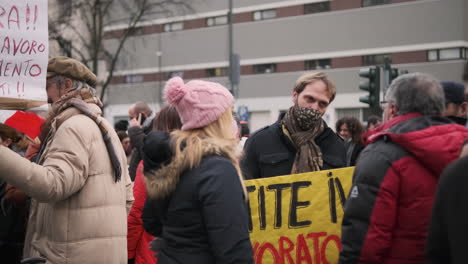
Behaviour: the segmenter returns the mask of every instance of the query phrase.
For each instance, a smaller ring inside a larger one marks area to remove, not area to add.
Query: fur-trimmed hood
[[[174,144],[173,145],[174,139],[168,140],[163,138],[155,139],[159,135],[153,134],[149,134],[145,139],[144,151],[145,161],[145,170],[144,172],[145,180],[148,196],[154,199],[161,199],[165,198],[174,192],[181,176],[187,169],[191,169],[188,159],[185,158],[185,155],[180,155],[179,157],[175,157]],[[238,160],[233,153],[236,153],[236,145],[229,141],[211,138],[204,138],[202,144],[202,148],[201,153],[202,157],[213,156],[219,156],[227,158],[234,164]],[[159,163],[155,165],[154,161],[149,161],[149,155],[156,152],[162,147],[167,148],[169,145],[171,152],[170,156],[165,159],[160,156],[158,157]],[[147,168],[147,162],[152,162],[152,165],[157,167],[155,169]],[[159,134],[163,132],[155,132]],[[159,146],[156,148],[151,146]]]

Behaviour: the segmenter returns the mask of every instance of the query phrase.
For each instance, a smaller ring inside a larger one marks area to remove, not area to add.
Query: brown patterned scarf
[[[95,97],[92,88],[82,88],[80,89],[72,90],[61,97],[53,106],[50,114],[43,126],[40,137],[42,144],[38,157],[43,153],[46,143],[51,135],[50,131],[53,120],[61,113],[69,107],[75,107],[83,114],[92,119],[98,126],[102,134],[113,168],[115,180],[117,183],[121,178],[122,168],[108,131],[103,122],[103,118],[92,111],[87,104],[90,103],[95,104],[102,108],[102,104],[99,98]]]
[[[323,132],[324,128],[324,124],[322,118],[322,114],[317,110],[306,108],[301,108],[297,106],[293,106],[288,111],[282,121],[283,130],[289,133],[290,138],[296,147],[297,151],[291,173],[294,174],[315,171],[320,171],[323,165],[322,153],[319,147],[315,142],[315,138]]]

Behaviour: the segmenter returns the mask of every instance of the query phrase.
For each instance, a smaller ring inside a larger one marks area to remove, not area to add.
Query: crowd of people
[[[332,80],[323,72],[309,72],[302,75],[291,88],[293,105],[272,124],[250,134],[247,123],[238,120],[234,112],[234,98],[222,84],[201,80],[185,81],[179,77],[169,78],[164,89],[164,99],[167,105],[156,111],[144,102],[135,102],[128,110],[130,120],[117,122],[114,127],[102,117],[102,104],[95,94],[96,76],[85,66],[72,58],[56,57],[49,60],[46,88],[51,110],[41,127],[41,134],[35,140],[4,124],[0,124],[0,252],[5,263],[19,263],[22,258],[41,257],[54,264],[113,263],[163,264],[182,263],[254,263],[253,248],[249,238],[246,179],[256,179],[355,166],[351,190],[345,203],[339,263],[464,263],[463,241],[466,234],[464,207],[468,159],[468,86],[452,81],[442,82],[425,73],[411,73],[400,76],[390,84],[382,102],[383,118],[371,115],[364,126],[358,118],[348,116],[338,119],[333,130],[322,118],[337,95],[337,90]],[[468,63],[463,79],[468,83]]]

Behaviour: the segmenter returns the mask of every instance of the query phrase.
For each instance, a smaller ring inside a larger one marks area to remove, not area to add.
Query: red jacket
[[[355,170],[353,186],[345,206],[345,212],[342,225],[342,243],[343,249],[340,255],[340,263],[368,263],[407,264],[424,263],[424,249],[434,196],[439,177],[444,168],[458,157],[462,143],[468,136],[468,130],[463,126],[451,124],[449,120],[441,117],[432,117],[411,113],[394,119],[375,130],[373,135],[367,138],[368,145],[361,154]]]
[[[143,162],[141,161],[137,168],[133,191],[134,199],[135,199],[128,217],[128,232],[127,236],[128,244],[128,259],[135,259],[135,264],[154,264],[157,262],[155,256],[154,258],[155,253],[149,249],[149,244],[153,239],[154,237],[147,233],[143,228],[141,216],[147,194],[143,178]]]

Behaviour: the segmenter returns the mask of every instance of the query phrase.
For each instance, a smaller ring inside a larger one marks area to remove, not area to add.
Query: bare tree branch
[[[99,73],[99,61],[104,60],[107,65],[107,74],[106,78],[100,86],[100,97],[105,106],[109,103],[104,101],[104,97],[113,77],[126,42],[129,38],[135,34],[141,22],[173,14],[175,9],[182,9],[185,11],[194,12],[188,0],[134,0],[130,1],[126,0],[74,0],[69,2],[62,1],[67,7],[72,9],[72,18],[62,15],[67,11],[59,6],[57,14],[52,14],[49,20],[49,38],[56,41],[62,51],[71,50],[72,55],[87,65],[97,74]],[[114,49],[109,49],[108,45],[104,45],[105,35],[104,27],[111,25],[115,25],[119,23],[125,23],[125,29],[120,36],[114,36],[112,39],[116,41],[117,47]],[[120,9],[122,14],[118,13]],[[67,34],[64,33],[68,30]]]
[[[80,42],[79,45],[73,45],[76,46],[84,46],[85,49],[88,50],[92,49],[92,43],[89,43],[89,39],[82,34],[82,30],[81,30],[74,25],[69,25],[68,28],[72,31],[75,36],[77,36]],[[71,39],[71,41],[77,41],[77,39]]]
[[[120,40],[120,42],[116,51],[113,58],[112,58],[109,69],[108,68],[109,73],[106,80],[102,86],[100,97],[101,100],[105,99],[104,98],[105,92],[113,76],[114,70],[120,53],[125,43],[125,42],[129,36],[135,28],[136,25],[141,18],[144,14],[146,10],[145,5],[148,1],[149,0],[143,0],[143,8],[140,8],[140,12],[139,13],[131,22],[128,29],[125,31],[124,35]]]

